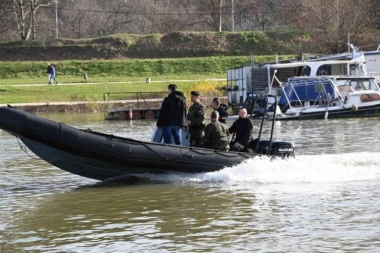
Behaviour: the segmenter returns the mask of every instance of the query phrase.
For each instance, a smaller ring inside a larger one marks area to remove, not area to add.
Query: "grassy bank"
[[[0,86],[0,104],[25,103],[67,102],[78,101],[85,101],[89,102],[96,101],[103,101],[103,93],[109,93],[134,92],[166,92],[168,83],[177,83],[179,89],[185,93],[187,97],[189,97],[190,91],[194,89],[201,90],[204,95],[223,95],[219,88],[225,85],[225,81],[214,81],[202,79],[198,80],[178,80],[184,77],[178,76],[176,80],[172,79],[152,81],[151,83],[147,83],[144,81],[128,82],[107,82],[80,84],[65,84],[65,83],[57,85],[6,85]],[[126,97],[119,99],[127,99]]]
[[[303,31],[299,32],[291,31],[287,32],[282,29],[280,35],[278,32],[266,33],[259,31],[225,32],[196,32],[186,31],[161,34],[115,34],[94,38],[70,39],[61,38],[61,39],[45,41],[17,41],[0,43],[0,61],[33,61],[68,60],[75,59],[79,60],[122,59],[129,59],[133,58],[142,59],[147,59],[192,57],[237,56],[284,54],[293,53],[300,45],[299,37],[303,37]],[[308,47],[301,45],[308,52],[315,52]],[[310,44],[310,40],[306,43]]]
[[[188,93],[193,89],[197,89],[215,94],[214,90],[225,85],[226,81],[206,81],[210,79],[220,79],[226,78],[226,72],[228,68],[250,65],[251,57],[208,57],[206,58],[188,58],[172,59],[132,60],[86,61],[65,61],[53,62],[57,67],[59,85],[47,85],[46,70],[47,62],[0,62],[0,104],[14,103],[53,102],[88,101],[102,101],[104,93],[125,92],[159,92],[166,91],[168,83],[176,83],[183,92]],[[259,63],[274,60],[274,56],[255,57],[255,63]],[[88,73],[88,83],[84,83],[83,74]],[[151,83],[146,83],[147,76],[151,79]],[[279,59],[289,58],[287,56],[283,56]]]
[[[242,66],[250,65],[251,61],[250,57],[237,56],[235,57],[223,57],[183,58],[169,59],[171,58],[143,60],[138,59],[118,60],[68,61],[62,61],[52,62],[56,67],[58,76],[63,76],[82,77],[85,72],[92,78],[101,78],[105,80],[115,77],[123,77],[127,78],[138,77],[175,76],[212,75],[216,74],[219,75],[225,74],[227,69]],[[31,62],[27,61],[25,62],[0,62],[0,85],[3,81],[2,79],[36,79],[46,77],[47,62],[43,61],[39,61]],[[274,61],[275,56],[258,56],[254,58],[255,63]],[[280,56],[280,59],[286,59],[293,56]]]

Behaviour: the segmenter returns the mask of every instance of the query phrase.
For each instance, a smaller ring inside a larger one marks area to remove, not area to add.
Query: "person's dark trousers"
[[[173,134],[174,140],[176,145],[182,145],[182,132],[181,127],[177,126],[163,126],[162,129],[164,141],[164,143],[170,144],[172,143],[172,139],[171,138]]]

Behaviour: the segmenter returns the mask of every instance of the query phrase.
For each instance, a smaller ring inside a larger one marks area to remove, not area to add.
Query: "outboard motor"
[[[280,157],[286,157],[295,156],[294,147],[292,143],[283,141],[276,141],[272,142],[271,148],[269,148],[270,142],[269,140],[260,140],[258,146],[257,145],[257,140],[253,140],[249,145],[250,149],[252,150],[256,150],[257,153],[262,154],[267,154]]]
[[[268,102],[271,97],[274,102],[272,103],[273,111],[273,115],[276,115],[278,106],[277,99],[275,95],[268,95],[270,94],[264,96],[264,100],[262,99],[265,103],[263,115],[265,115],[261,119],[261,123],[259,132],[258,137],[250,142],[247,149],[250,152],[266,155],[270,155],[280,157],[286,157],[295,156],[294,148],[293,144],[289,142],[279,141],[273,141],[273,133],[274,127],[275,117],[270,118],[271,121],[270,138],[269,140],[262,140],[261,137],[264,124],[268,110]],[[258,98],[260,97],[255,97]]]
[[[283,157],[295,156],[294,149],[294,147],[292,143],[283,141],[274,141],[276,142],[272,142],[272,146],[270,152],[271,155]]]

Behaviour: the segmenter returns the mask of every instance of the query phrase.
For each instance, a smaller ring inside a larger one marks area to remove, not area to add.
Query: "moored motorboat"
[[[277,118],[280,120],[303,119],[323,119],[340,118],[361,117],[380,116],[380,88],[373,77],[341,76],[323,76],[319,77],[298,77],[290,78],[283,86],[284,91],[280,99],[279,104],[284,114]]]
[[[226,167],[238,164],[246,160],[260,155],[279,156],[287,156],[294,155],[293,144],[286,142],[278,142],[270,140],[258,140],[255,153],[233,152],[225,152],[202,148],[190,147],[142,141],[96,132],[89,129],[85,130],[78,129],[64,124],[33,115],[24,111],[9,106],[0,108],[0,128],[18,138],[32,151],[42,159],[59,168],[77,175],[98,180],[102,180],[144,173],[163,173],[172,172],[193,173],[210,172],[220,170]]]
[[[301,119],[321,119],[357,117],[380,116],[380,102],[378,98],[380,93],[376,82],[380,75],[379,63],[380,57],[380,51],[364,52],[359,52],[353,45],[349,44],[351,52],[321,57],[307,58],[300,60],[288,60],[280,62],[260,64],[229,69],[227,73],[228,93],[228,100],[232,107],[239,108],[243,102],[251,117],[275,117],[280,120]],[[263,104],[262,94],[269,94],[277,96],[281,109],[277,110],[275,114],[271,103]],[[356,83],[364,83],[364,87],[356,88]],[[342,88],[350,86],[347,91]]]

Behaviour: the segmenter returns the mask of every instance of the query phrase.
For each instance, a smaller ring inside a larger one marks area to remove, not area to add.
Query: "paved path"
[[[57,85],[75,85],[94,84],[121,84],[126,83],[124,84],[131,83],[129,84],[136,83],[143,83],[146,81],[111,81],[109,82],[73,82],[69,83],[61,82]],[[185,82],[204,81],[226,81],[228,80],[224,78],[218,79],[219,78],[215,78],[211,79],[204,79],[184,80],[155,80],[157,81],[151,80],[150,83],[172,83]],[[44,83],[46,84],[19,84],[5,85],[8,86],[48,86],[49,84]],[[54,86],[58,84],[50,84]]]

